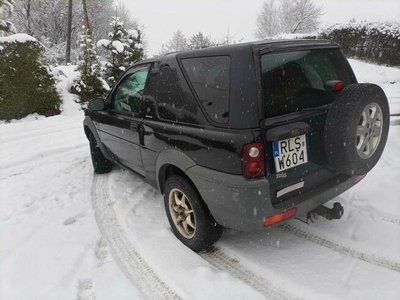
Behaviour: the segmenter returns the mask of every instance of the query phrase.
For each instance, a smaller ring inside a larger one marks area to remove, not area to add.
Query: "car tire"
[[[105,157],[102,152],[99,146],[97,141],[92,133],[90,133],[89,136],[89,140],[91,156],[93,166],[95,173],[100,174],[102,174],[110,172],[112,168],[112,162]]]
[[[177,175],[171,175],[166,182],[164,192],[164,202],[166,213],[174,235],[184,244],[191,249],[196,252],[203,250],[217,242],[222,237],[223,227],[216,222],[206,205],[197,191],[190,182],[181,176]]]
[[[325,151],[329,164],[330,168],[342,173],[349,175],[363,175],[370,171],[376,164],[381,156],[385,146],[388,135],[390,114],[388,102],[384,91],[378,86],[374,84],[353,84],[344,88],[333,103],[329,110],[326,120],[324,142]]]

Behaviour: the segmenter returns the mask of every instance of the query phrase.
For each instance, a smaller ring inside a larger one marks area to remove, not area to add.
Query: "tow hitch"
[[[307,223],[309,220],[312,224],[313,223],[318,219],[318,216],[321,216],[329,220],[335,219],[339,219],[343,216],[344,212],[344,209],[342,205],[338,202],[337,201],[331,209],[323,205],[322,205],[311,211],[307,214]]]

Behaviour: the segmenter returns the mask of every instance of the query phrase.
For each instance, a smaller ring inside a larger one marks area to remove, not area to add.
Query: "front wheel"
[[[107,173],[111,171],[112,167],[112,162],[105,157],[102,152],[95,138],[92,133],[90,133],[89,138],[89,140],[91,155],[92,162],[95,173],[100,174]]]
[[[196,252],[200,251],[212,245],[219,240],[222,235],[223,227],[217,224],[207,207],[194,187],[184,177],[177,175],[173,175],[168,178],[165,186],[164,203],[167,216],[173,232],[178,239],[189,248]]]

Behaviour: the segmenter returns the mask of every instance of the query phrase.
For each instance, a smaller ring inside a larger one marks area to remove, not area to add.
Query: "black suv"
[[[84,129],[90,143],[92,161],[96,173],[108,173],[115,162],[138,173],[163,193],[166,212],[174,234],[186,245],[196,252],[216,242],[221,236],[223,227],[248,231],[278,224],[311,211],[353,186],[371,170],[380,158],[386,142],[389,126],[389,110],[386,96],[380,87],[372,84],[358,84],[350,66],[337,45],[325,40],[274,40],[209,48],[168,54],[160,58],[137,62],[123,74],[106,99],[93,99],[85,112]]]

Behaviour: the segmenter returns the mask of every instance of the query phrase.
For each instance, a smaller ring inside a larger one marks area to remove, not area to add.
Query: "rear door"
[[[272,201],[276,204],[308,191],[333,180],[340,181],[341,176],[327,167],[327,160],[324,148],[324,135],[325,121],[329,106],[335,99],[337,94],[332,89],[329,83],[335,80],[341,80],[346,85],[353,83],[355,79],[345,58],[337,47],[308,49],[266,53],[260,56],[262,86],[265,118],[261,126],[265,143],[266,165],[266,173],[271,185]]]
[[[119,162],[141,174],[144,174],[140,147],[140,132],[142,116],[142,103],[143,93],[150,66],[146,65],[140,66],[131,70],[122,78],[114,89],[109,99],[109,110],[102,116],[100,125],[101,135],[102,142],[113,152]]]

